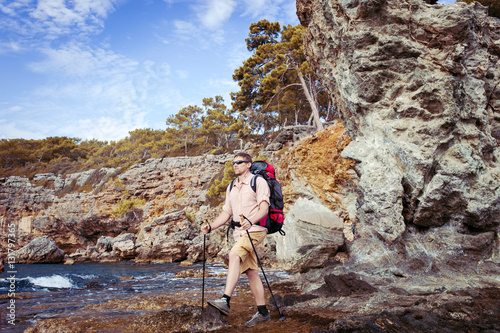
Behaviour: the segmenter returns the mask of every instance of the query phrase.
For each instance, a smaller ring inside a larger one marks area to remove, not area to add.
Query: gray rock
[[[114,252],[118,254],[121,258],[126,259],[130,259],[134,258],[136,253],[135,248],[135,235],[129,233],[125,233],[115,237],[112,241],[112,248]]]
[[[291,269],[298,269],[305,270],[315,267],[322,267],[327,259],[332,258],[336,253],[338,248],[344,244],[343,227],[343,220],[336,215],[330,210],[324,206],[304,198],[299,198],[287,214],[285,221],[284,229],[286,233],[286,237],[276,236],[276,245],[277,259],[282,262]]]
[[[63,261],[64,257],[64,251],[57,247],[56,242],[46,236],[42,236],[34,239],[28,244],[22,248],[16,251],[12,254],[16,259],[16,263],[32,264],[39,263],[59,263]]]
[[[96,244],[96,249],[98,253],[102,253],[111,251],[113,249],[113,245],[112,242],[113,238],[108,236],[101,236],[98,240]]]
[[[84,261],[89,259],[87,255],[87,250],[80,248],[74,252],[70,254],[69,255],[70,258],[76,261]]]
[[[303,138],[312,135],[316,130],[315,126],[301,125],[295,126],[288,126],[283,128],[278,135],[273,141],[274,143],[278,143],[282,145],[282,146],[291,143],[298,141]]]
[[[45,173],[41,174],[37,174],[33,177],[33,181],[35,182],[48,181],[53,181],[57,179],[57,177],[52,173]]]
[[[359,176],[357,210],[354,218],[356,233],[350,252],[351,258],[362,267],[378,268],[386,266],[432,269],[462,260],[462,250],[472,253],[469,270],[476,266],[472,261],[490,258],[498,250],[498,242],[492,242],[491,231],[497,239],[500,222],[500,153],[497,136],[500,125],[499,52],[500,34],[500,20],[487,15],[487,9],[479,4],[428,5],[423,2],[391,1],[338,1],[333,9],[329,0],[298,0],[297,12],[302,24],[308,27],[304,39],[306,58],[332,99],[346,129],[353,140],[341,155],[357,162],[356,170]],[[450,233],[449,242],[440,242],[441,246],[420,240],[440,232]],[[476,233],[480,233],[478,242],[473,241]]]

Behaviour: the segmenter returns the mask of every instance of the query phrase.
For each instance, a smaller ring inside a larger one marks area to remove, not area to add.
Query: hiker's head
[[[240,152],[235,155],[235,156],[233,160],[233,167],[236,175],[241,175],[246,173],[249,172],[250,168],[252,164],[252,158],[248,153]]]

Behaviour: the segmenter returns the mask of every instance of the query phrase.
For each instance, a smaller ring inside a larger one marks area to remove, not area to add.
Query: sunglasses
[[[233,161],[232,163],[233,165],[238,164],[238,165],[244,163],[252,163],[248,161]]]

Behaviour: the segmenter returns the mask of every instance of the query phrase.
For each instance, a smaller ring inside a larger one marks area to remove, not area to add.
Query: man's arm
[[[268,215],[269,207],[269,203],[265,201],[262,201],[259,205],[259,209],[257,213],[254,217],[255,221],[251,221],[253,225],[254,224],[261,220]],[[248,230],[251,226],[247,219],[243,219],[245,220],[241,221],[241,226],[244,230]]]

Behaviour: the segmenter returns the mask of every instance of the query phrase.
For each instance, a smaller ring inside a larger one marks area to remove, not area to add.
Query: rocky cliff
[[[302,24],[306,26],[305,44],[307,59],[330,94],[352,141],[341,155],[356,162],[355,170],[359,176],[356,213],[352,217],[356,230],[355,239],[350,246],[351,263],[367,268],[391,267],[396,270],[415,272],[435,271],[447,267],[476,270],[478,261],[487,260],[499,261],[500,187],[500,65],[500,19],[487,16],[487,10],[479,4],[430,5],[423,1],[375,0],[297,0],[297,12]]]
[[[500,262],[500,169],[498,141],[500,137],[500,20],[486,16],[486,9],[477,4],[430,5],[422,0],[297,0],[297,14],[306,27],[305,44],[307,58],[331,96],[342,120],[311,136],[308,128],[288,128],[266,147],[247,147],[254,156],[265,155],[276,167],[286,200],[285,236],[270,236],[258,255],[272,263],[299,273],[288,279],[272,283],[286,320],[269,322],[272,332],[306,331],[341,332],[422,332],[437,331],[470,332],[497,332],[500,304],[499,284]],[[108,260],[165,261],[200,260],[203,239],[198,230],[202,220],[215,218],[221,207],[211,207],[206,197],[208,185],[221,178],[225,163],[232,155],[209,155],[191,158],[152,159],[121,174],[105,168],[67,176],[38,175],[33,179],[14,177],[0,179],[0,209],[1,247],[6,251],[8,224],[15,224],[18,247],[24,246],[17,257],[28,262],[30,257],[57,259],[62,255],[48,238],[54,239],[58,247],[77,260]],[[153,323],[178,325],[179,314],[196,312],[195,297],[187,297],[182,308],[143,319],[141,331],[154,331]],[[225,257],[228,247],[223,230],[209,234],[207,246],[209,257]],[[145,202],[130,209],[123,217],[116,217],[111,214],[120,204],[135,198]],[[50,320],[40,325],[40,332],[59,331],[62,321]],[[197,312],[185,331],[196,332]],[[237,324],[229,331],[221,318],[221,331],[241,332]],[[53,252],[42,254],[38,245],[43,244]],[[76,321],[71,317],[64,325],[70,327]],[[88,319],[78,324],[87,327]],[[138,323],[132,315],[127,320]]]
[[[209,186],[222,177],[225,165],[234,156],[228,155],[151,159],[122,173],[112,169],[91,170],[65,176],[50,174],[40,174],[31,179],[20,177],[0,178],[0,227],[7,236],[8,225],[15,225],[16,262],[55,262],[63,260],[63,256],[53,256],[53,242],[45,250],[39,246],[51,239],[70,258],[77,261],[91,260],[100,261],[132,260],[139,261],[201,261],[203,238],[199,231],[201,221],[214,219],[221,210],[220,205],[211,205],[206,196]],[[259,251],[262,260],[269,264],[300,271],[323,266],[325,260],[336,258],[345,261],[344,225],[350,225],[348,206],[353,210],[355,199],[351,177],[357,177],[352,170],[354,163],[341,157],[340,153],[350,140],[342,125],[338,123],[315,135],[311,135],[312,127],[304,126],[286,128],[272,143],[264,147],[250,147],[254,155],[265,155],[276,165],[278,178],[282,183],[286,199],[286,237],[272,235]],[[207,238],[208,257],[224,259],[230,246],[222,227]],[[129,207],[122,216],[112,213],[128,203]],[[8,247],[8,239],[5,235],[0,241],[4,252]],[[138,204],[130,205],[135,199]],[[347,227],[348,235],[352,230]]]
[[[37,175],[32,179],[21,177],[9,177],[0,179],[0,227],[4,233],[0,243],[4,251],[8,248],[7,229],[9,225],[15,225],[15,244],[19,249],[38,237],[46,236],[54,240],[59,248],[76,260],[115,260],[139,258],[146,260],[177,261],[188,259],[187,249],[199,231],[193,223],[200,208],[208,203],[205,196],[210,181],[217,176],[231,156],[227,155],[214,156],[208,155],[191,158],[177,158],[151,159],[142,164],[132,166],[129,170],[120,174],[114,169],[91,170],[63,177],[52,174]],[[122,216],[112,214],[120,204],[131,202],[134,198],[143,200],[141,205],[132,205]]]

